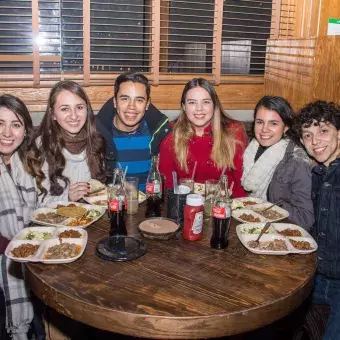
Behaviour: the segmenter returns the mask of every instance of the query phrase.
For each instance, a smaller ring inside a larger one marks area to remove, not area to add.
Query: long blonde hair
[[[187,160],[188,152],[188,145],[189,139],[195,135],[194,127],[187,117],[184,109],[187,92],[191,89],[197,87],[201,87],[209,93],[214,105],[214,114],[211,122],[213,139],[214,142],[211,154],[211,158],[217,166],[217,167],[221,169],[225,168],[234,169],[234,158],[236,146],[235,134],[230,130],[226,128],[227,124],[234,120],[227,114],[224,111],[214,88],[205,78],[194,78],[186,84],[181,97],[181,112],[178,119],[173,128],[174,142],[174,147],[177,159],[178,162],[181,168],[188,172]]]

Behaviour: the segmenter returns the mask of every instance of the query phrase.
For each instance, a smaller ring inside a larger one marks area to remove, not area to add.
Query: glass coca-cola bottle
[[[147,178],[146,189],[147,203],[147,207],[145,215],[147,217],[161,217],[161,209],[162,187],[162,183],[161,176],[158,170],[158,161],[157,156],[153,156],[150,170],[149,174]]]
[[[227,247],[228,243],[228,234],[230,226],[231,216],[231,201],[228,190],[228,178],[226,175],[222,175],[219,182],[219,188],[217,193],[215,197],[212,211],[213,219],[213,227],[212,236],[210,242],[211,247],[217,249],[223,249]]]
[[[110,236],[121,235],[126,235],[127,233],[125,223],[126,197],[125,190],[123,184],[123,174],[121,169],[114,169],[113,179],[112,183],[108,185],[108,211],[110,222]]]

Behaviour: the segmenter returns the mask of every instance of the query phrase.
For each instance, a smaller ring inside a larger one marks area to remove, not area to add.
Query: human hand
[[[70,185],[69,190],[68,197],[69,201],[74,202],[78,201],[79,200],[84,196],[87,195],[90,189],[89,184],[86,182],[77,182]]]

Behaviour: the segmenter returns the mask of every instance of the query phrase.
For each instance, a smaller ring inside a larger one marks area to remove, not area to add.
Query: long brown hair
[[[195,135],[195,131],[184,110],[187,92],[196,87],[201,87],[208,92],[213,102],[214,108],[214,112],[211,124],[214,143],[211,154],[211,158],[219,168],[229,168],[234,169],[234,158],[236,146],[236,142],[234,134],[226,128],[227,124],[234,120],[227,114],[224,111],[214,88],[205,78],[194,78],[186,84],[181,97],[181,112],[178,119],[173,128],[174,140],[174,146],[177,160],[183,170],[188,171],[187,163],[188,147],[187,147],[189,139]]]
[[[20,122],[22,122],[25,129],[25,133],[23,141],[16,151],[18,152],[19,157],[23,164],[25,170],[27,171],[28,169],[26,158],[28,147],[31,137],[33,133],[33,126],[31,117],[29,112],[25,104],[18,98],[14,96],[7,94],[3,94],[5,95],[0,95],[0,107],[4,107],[13,112]]]
[[[43,164],[47,161],[51,195],[57,196],[61,194],[69,183],[69,179],[62,174],[66,164],[66,161],[62,151],[65,146],[65,142],[62,136],[62,129],[55,119],[53,119],[54,109],[58,95],[63,91],[68,91],[79,97],[85,102],[87,110],[87,119],[83,128],[86,132],[86,151],[87,161],[92,177],[103,182],[105,181],[104,162],[104,155],[105,143],[103,138],[97,131],[95,125],[95,119],[89,99],[83,88],[77,83],[73,81],[60,81],[52,89],[49,96],[47,108],[41,123],[33,138],[28,155],[28,164],[32,175],[36,177],[37,186],[41,194],[46,195],[47,191],[42,185],[45,176],[42,170]],[[58,178],[65,183],[64,188],[58,183]],[[35,139],[40,138],[40,142]]]

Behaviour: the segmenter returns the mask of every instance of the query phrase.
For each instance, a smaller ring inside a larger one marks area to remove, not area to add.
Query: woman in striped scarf
[[[26,171],[27,167],[25,156],[27,152],[27,147],[33,128],[31,117],[24,103],[19,99],[10,95],[1,95],[0,98],[0,287],[4,294],[6,302],[6,329],[13,339],[18,340],[22,340],[27,339],[27,334],[31,322],[33,318],[33,308],[29,296],[29,291],[26,287],[21,264],[10,260],[5,257],[4,252],[9,240],[13,238],[19,231],[28,225],[29,221],[29,214],[36,208],[37,202],[37,195],[33,179]]]

